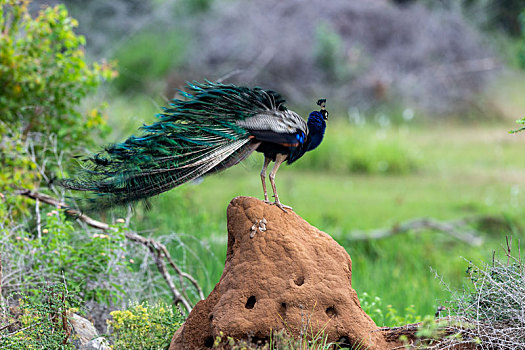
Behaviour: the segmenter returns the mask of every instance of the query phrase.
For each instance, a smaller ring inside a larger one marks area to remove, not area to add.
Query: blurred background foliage
[[[297,104],[308,105],[314,95],[330,96],[332,104],[344,110],[354,106],[365,112],[380,105],[401,101],[405,105],[424,110],[425,114],[447,115],[475,108],[491,116],[494,111],[478,99],[490,79],[508,62],[516,59],[495,54],[504,40],[508,51],[521,35],[519,15],[522,9],[519,1],[466,0],[433,2],[424,0],[361,2],[334,1],[321,5],[315,1],[204,1],[117,1],[109,3],[102,1],[65,1],[72,14],[80,23],[79,31],[86,36],[88,52],[95,58],[112,58],[119,62],[120,74],[113,87],[124,93],[173,96],[186,80],[215,79],[229,77],[228,81],[275,88],[284,93]],[[35,1],[34,8],[51,1]]]
[[[0,167],[0,222],[5,244],[18,252],[45,251],[44,259],[55,249],[47,250],[38,234],[46,223],[36,220],[41,208],[13,193],[19,187],[42,190],[60,197],[68,196],[54,186],[55,179],[71,173],[77,158],[134,133],[142,123],[150,123],[187,80],[220,79],[228,83],[261,86],[283,92],[290,107],[306,116],[319,97],[327,97],[330,116],[326,139],[319,149],[279,173],[281,199],[309,222],[328,232],[349,251],[354,262],[353,283],[358,293],[368,293],[365,299],[377,323],[389,325],[433,313],[447,295],[429,269],[430,265],[454,286],[462,286],[467,265],[460,256],[473,260],[488,260],[507,233],[523,241],[525,171],[522,135],[507,135],[525,111],[525,2],[517,0],[449,0],[307,1],[203,0],[26,1],[2,0],[0,31]],[[237,195],[261,196],[258,173],[262,160],[257,154],[234,169],[158,196],[150,212],[137,205],[130,222],[131,228],[164,241],[181,267],[196,277],[208,294],[222,273],[226,248],[225,207]],[[98,267],[109,259],[117,265],[118,256],[84,258],[99,248],[100,238],[85,238],[85,228],[73,229],[58,219],[49,239],[68,238],[63,250],[79,250],[74,254],[63,254],[79,261],[59,261],[67,273],[68,264],[131,283],[90,286],[84,293],[95,303],[122,306],[122,301],[107,300],[108,291],[140,300],[168,299],[160,284],[149,297],[131,288],[145,282],[131,272],[143,272],[146,262],[139,258],[118,270],[118,277]],[[472,246],[431,230],[375,240],[354,241],[352,232],[393,226],[416,217],[430,217],[446,221],[479,216],[485,218],[473,224],[485,242],[480,246]],[[107,242],[109,249],[132,251],[117,241]],[[106,222],[123,212],[98,214]],[[82,285],[79,275],[71,273],[71,284]],[[52,280],[60,273],[54,270],[43,276]],[[103,320],[111,308],[99,308]],[[40,267],[47,260],[29,260]],[[11,257],[2,248],[2,259]]]

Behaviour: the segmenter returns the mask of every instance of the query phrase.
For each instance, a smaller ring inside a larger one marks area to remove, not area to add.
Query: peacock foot
[[[274,202],[269,204],[275,205],[286,213],[287,213],[287,210],[285,209],[293,210],[293,208],[289,206],[285,205],[284,205],[277,200]]]

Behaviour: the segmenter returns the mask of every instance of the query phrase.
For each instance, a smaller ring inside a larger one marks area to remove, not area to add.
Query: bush
[[[82,46],[86,43],[84,38],[75,34],[73,30],[78,24],[76,20],[69,17],[66,8],[62,5],[45,8],[33,19],[28,10],[29,1],[17,0],[0,0],[0,79],[2,90],[0,97],[0,120],[22,128],[22,138],[27,138],[29,132],[53,133],[57,135],[63,147],[69,147],[90,144],[93,140],[86,134],[86,130],[96,136],[106,131],[104,119],[98,109],[93,109],[85,115],[81,114],[77,108],[83,98],[95,91],[102,79],[110,79],[114,73],[109,64],[101,63],[87,64]]]
[[[0,176],[0,193],[4,196],[14,218],[20,218],[22,214],[27,214],[27,201],[7,194],[17,187],[35,188],[39,186],[41,179],[51,183],[57,176],[58,169],[57,164],[46,160],[52,151],[61,159],[64,153],[73,152],[79,148],[93,144],[96,139],[109,131],[99,107],[91,109],[88,113],[81,113],[78,107],[83,98],[95,91],[103,79],[109,79],[115,74],[110,65],[105,63],[87,64],[83,48],[84,38],[75,34],[73,30],[77,24],[76,20],[70,18],[64,6],[49,7],[42,9],[34,19],[28,11],[29,0],[0,0],[0,76],[0,133],[2,137],[0,144],[0,168],[5,169]],[[53,140],[54,148],[46,147]],[[36,161],[43,166],[37,170]]]
[[[11,308],[11,310],[18,310],[18,315],[10,315],[6,320],[12,324],[10,328],[3,328],[0,332],[0,349],[7,350],[34,349],[59,350],[74,349],[71,340],[71,328],[68,324],[67,317],[67,313],[70,308],[78,306],[78,300],[68,290],[64,284],[50,284],[41,291],[41,297],[37,302],[32,298],[23,298],[19,300],[19,307]]]
[[[179,310],[172,306],[162,303],[158,303],[151,305],[147,303],[132,303],[128,309],[120,311],[115,311],[111,312],[112,319],[107,321],[108,327],[109,338],[113,344],[113,349],[140,350],[162,350],[166,349],[170,342],[173,335],[183,322],[183,318]]]
[[[29,296],[34,295],[37,300],[41,285],[51,281],[60,281],[64,278],[70,289],[78,291],[79,296],[85,301],[94,301],[98,303],[109,304],[116,303],[123,292],[123,283],[122,276],[129,267],[125,259],[124,234],[122,230],[107,234],[91,233],[81,229],[75,229],[70,221],[66,220],[64,213],[55,210],[43,213],[42,223],[34,223],[38,226],[34,235],[21,226],[0,224],[0,244],[2,248],[0,252],[6,275],[13,275],[4,282],[4,290],[11,293],[21,291]],[[4,205],[0,200],[0,212]]]
[[[479,344],[482,349],[525,349],[525,268],[521,256],[512,253],[512,241],[508,239],[506,255],[504,262],[494,256],[492,262],[476,264],[470,261],[467,270],[469,284],[462,291],[452,291],[452,300],[450,304],[450,313],[455,316],[455,324],[447,324],[449,333],[451,328],[455,331],[453,335],[440,344],[442,349],[445,345],[451,348],[460,344]]]
[[[26,152],[26,144],[22,139],[20,132],[16,129],[11,128],[5,123],[0,120],[0,134],[2,138],[0,142],[0,167],[9,171],[0,171],[0,201],[5,205],[0,205],[0,224],[6,224],[14,218],[19,218],[23,215],[28,214],[29,200],[20,196],[12,195],[7,194],[13,190],[13,186],[29,188],[33,187],[41,181],[41,174],[37,171],[36,166],[29,156]]]

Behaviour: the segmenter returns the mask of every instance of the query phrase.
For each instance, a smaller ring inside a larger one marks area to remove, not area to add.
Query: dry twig
[[[479,236],[479,232],[465,226],[473,220],[467,219],[453,221],[443,222],[428,218],[419,218],[400,223],[388,228],[377,229],[366,232],[364,231],[354,231],[349,235],[349,239],[353,241],[376,239],[380,239],[412,231],[418,233],[426,229],[438,231],[449,235],[470,245],[477,246],[481,245],[483,242],[483,238]]]
[[[161,243],[151,238],[146,238],[133,232],[127,231],[124,236],[129,240],[147,247],[155,260],[156,265],[160,273],[166,282],[172,294],[174,303],[177,304],[181,303],[189,314],[192,307],[185,289],[184,279],[188,280],[196,290],[200,298],[204,300],[204,295],[202,289],[194,277],[183,271],[176,265],[166,247]],[[60,208],[65,208],[65,213],[77,219],[94,228],[104,230],[116,230],[108,224],[94,219],[86,215],[75,209],[68,208],[66,204],[51,196],[26,189],[20,189],[15,193]],[[166,261],[170,267],[175,271],[179,278],[179,288],[175,285],[167,268]]]

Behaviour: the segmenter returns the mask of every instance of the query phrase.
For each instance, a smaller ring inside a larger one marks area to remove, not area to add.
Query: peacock
[[[265,202],[275,205],[284,211],[291,208],[282,204],[279,199],[275,182],[276,173],[283,162],[291,164],[316,147],[323,141],[328,113],[325,107],[326,99],[317,100],[320,110],[311,112],[307,122],[296,113],[286,108],[282,96],[275,91],[205,81],[188,83],[186,91],[180,91],[184,99],[175,99],[157,115],[160,120],[150,125],[143,125],[141,136],[131,136],[123,142],[109,145],[102,152],[83,159],[75,177],[61,181],[62,186],[71,190],[88,191],[94,194],[88,198],[88,208],[102,209],[144,200],[202,176],[218,172],[237,164],[256,151],[264,154],[264,163],[260,174]],[[275,164],[269,175],[275,201],[270,203],[266,186],[266,171],[272,160]]]

